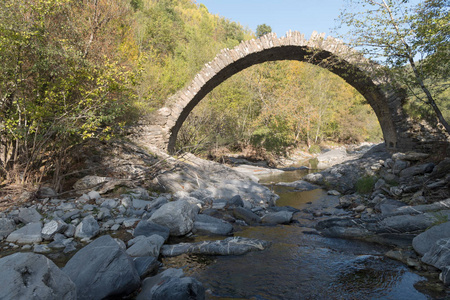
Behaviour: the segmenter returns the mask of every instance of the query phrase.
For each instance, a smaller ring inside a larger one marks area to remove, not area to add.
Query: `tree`
[[[272,28],[264,23],[265,24],[258,25],[256,29],[256,35],[258,38],[264,35],[272,32]]]
[[[435,58],[447,57],[444,61],[448,66],[443,68],[448,70],[449,37],[448,22],[449,24],[448,1],[444,0],[427,0],[417,7],[413,7],[408,0],[348,0],[348,7],[340,15],[341,24],[350,27],[347,35],[350,39],[350,44],[354,47],[360,48],[366,54],[390,68],[391,73],[395,79],[406,84],[411,93],[418,86],[426,96],[424,100],[433,110],[437,118],[449,134],[450,126],[444,118],[441,111],[437,105],[434,97],[426,79],[437,73],[429,70],[439,69],[440,60]],[[421,55],[423,59],[417,62],[416,58]],[[409,65],[411,72],[405,66]]]
[[[120,48],[124,34],[129,28],[126,17],[129,11],[127,0],[113,1],[98,0],[92,1],[50,0],[5,0],[0,3],[0,172],[0,178],[12,182],[39,182],[45,174],[53,172],[55,186],[70,149],[84,140],[95,137],[108,139],[117,126],[118,119],[128,107],[128,73],[120,58],[122,54]]]

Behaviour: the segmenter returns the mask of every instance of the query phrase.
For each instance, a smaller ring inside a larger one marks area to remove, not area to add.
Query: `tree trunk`
[[[414,61],[412,57],[409,57],[409,62],[413,70],[415,77],[419,84],[421,88],[425,93],[427,97],[428,102],[431,106],[433,109],[439,121],[444,127],[448,134],[450,134],[450,126],[443,116],[442,113],[437,105],[434,100],[430,92],[423,82],[417,69]]]

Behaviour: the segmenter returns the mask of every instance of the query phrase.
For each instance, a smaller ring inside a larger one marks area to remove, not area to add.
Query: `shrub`
[[[374,187],[376,181],[376,177],[372,176],[364,176],[357,181],[355,187],[357,192],[361,194],[366,194],[372,191]]]
[[[317,154],[321,153],[321,149],[319,145],[313,144],[315,145],[311,145],[308,150],[309,152],[309,153],[313,154]]]

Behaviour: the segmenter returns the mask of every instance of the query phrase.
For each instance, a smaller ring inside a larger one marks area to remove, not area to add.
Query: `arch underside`
[[[205,82],[191,98],[188,102],[184,101],[183,109],[177,114],[175,124],[169,128],[169,133],[167,149],[170,153],[174,151],[178,132],[184,122],[189,114],[200,101],[217,86],[232,76],[249,67],[258,64],[271,61],[288,60],[295,60],[310,63],[325,68],[344,79],[348,83],[361,93],[372,107],[378,118],[387,147],[393,148],[397,147],[397,129],[395,125],[395,121],[401,122],[401,111],[395,107],[397,102],[390,99],[398,100],[396,95],[387,93],[381,85],[375,83],[366,73],[356,66],[326,50],[318,50],[305,46],[280,46],[271,48],[258,52],[249,54],[223,67],[215,75]]]

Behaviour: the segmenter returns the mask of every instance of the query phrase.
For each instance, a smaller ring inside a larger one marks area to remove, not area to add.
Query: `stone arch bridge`
[[[408,118],[402,107],[406,95],[394,86],[382,72],[380,67],[364,58],[361,54],[345,45],[339,40],[314,32],[308,40],[299,32],[288,32],[285,37],[278,38],[273,32],[259,38],[243,42],[233,49],[224,49],[198,73],[190,84],[168,99],[166,106],[162,108],[141,122],[134,134],[133,139],[141,144],[155,146],[170,153],[174,151],[178,132],[186,118],[196,105],[214,88],[233,75],[253,65],[269,61],[286,60],[296,60],[311,63],[325,68],[341,77],[363,95],[375,112],[379,121],[387,148],[393,151],[403,151],[417,149],[418,139],[411,134],[414,124]]]

